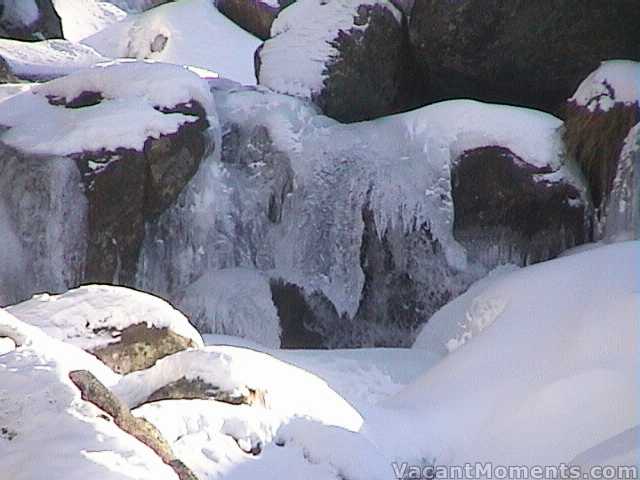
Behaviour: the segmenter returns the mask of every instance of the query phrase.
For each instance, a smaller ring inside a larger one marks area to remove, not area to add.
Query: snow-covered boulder
[[[270,38],[271,34],[271,26],[281,10],[295,2],[297,0],[217,0],[216,5],[219,11],[243,28],[263,40]]]
[[[639,424],[638,351],[638,263],[640,259],[640,242],[626,242],[592,249],[511,272],[496,272],[439,311],[422,330],[414,347],[438,350],[445,357],[413,384],[386,403],[387,407],[408,408],[411,427],[422,432],[411,440],[424,446],[420,455],[446,465],[461,465],[467,462],[491,462],[495,465],[556,465],[569,462],[582,453]]]
[[[47,294],[37,295],[32,299],[10,307],[6,310],[26,323],[38,327],[51,337],[72,344],[93,354],[118,373],[126,373],[150,367],[159,359],[185,349],[203,347],[203,341],[199,334],[183,314],[164,301],[151,295],[122,287],[99,285],[89,285],[58,295],[52,296]]]
[[[54,3],[55,8],[61,19],[63,35],[65,39],[75,42],[78,42],[103,29],[112,24],[121,20],[127,16],[127,12],[115,5],[114,2],[99,0],[50,0]]]
[[[22,42],[14,40],[0,39],[0,54],[7,62],[17,77],[32,81],[46,81],[78,71],[109,60],[91,48],[87,46],[60,39],[48,40],[37,42]]]
[[[162,359],[149,369],[125,375],[111,390],[131,408],[154,400],[153,396],[158,390],[181,380],[185,388],[190,388],[191,381],[202,382],[210,386],[212,399],[224,397],[226,403],[252,405],[269,410],[282,423],[296,417],[305,417],[325,424],[338,426],[353,431],[358,431],[362,425],[362,418],[358,412],[318,377],[302,369],[263,353],[244,348],[217,346],[203,349],[181,352]]]
[[[573,96],[568,102],[565,139],[570,153],[577,161],[588,180],[595,208],[594,239],[628,234],[638,236],[631,223],[626,224],[621,218],[630,220],[637,205],[639,192],[634,177],[634,169],[637,145],[640,140],[640,63],[629,61],[609,61],[603,63],[583,81]],[[608,222],[610,215],[615,226]]]
[[[81,398],[81,393],[68,376],[76,368],[88,369],[103,384],[109,386],[117,382],[119,377],[94,357],[72,345],[50,338],[40,330],[18,320],[4,311],[0,311],[0,337],[10,338],[17,348],[0,356],[0,375],[2,382],[0,409],[0,457],[2,461],[1,477],[14,480],[45,480],[51,478],[64,478],[74,480],[97,478],[107,480],[178,479],[178,475],[149,448],[106,419],[103,412]]]
[[[11,38],[28,41],[41,40],[48,38],[62,38],[61,20],[57,13],[51,0],[4,0],[0,5],[0,37]]]
[[[259,83],[275,91],[311,100],[327,115],[344,122],[352,122],[379,117],[397,111],[407,87],[409,50],[405,38],[402,13],[388,0],[299,0],[282,11],[274,21],[271,31],[272,38],[266,41],[256,55],[256,70]]]
[[[54,263],[46,255],[52,248],[61,251],[59,282],[42,285],[40,291],[59,291],[78,282],[119,283],[131,282],[135,274],[139,249],[144,236],[145,222],[157,217],[174,202],[214,146],[210,119],[216,118],[213,102],[207,83],[182,67],[140,62],[126,62],[100,66],[35,86],[29,90],[7,98],[0,105],[1,145],[6,152],[0,159],[3,171],[3,209],[7,218],[4,229],[18,239],[17,246],[25,255],[10,262],[24,267],[26,273],[33,269],[37,278],[38,263]],[[27,297],[39,290],[37,279],[26,291],[19,286],[23,280],[20,276],[2,281],[3,290],[23,290],[22,296],[8,295],[13,302]],[[32,236],[39,230],[52,231],[41,238]],[[42,176],[42,171],[55,171],[59,177]],[[68,218],[55,217],[69,211]]]
[[[563,111],[565,99],[570,96],[581,81],[603,60],[619,58],[640,59],[640,45],[637,41],[637,26],[640,22],[640,11],[635,0],[617,0],[614,8],[607,2],[586,3],[581,0],[522,2],[503,2],[495,0],[424,0],[415,2],[411,16],[409,29],[411,42],[417,63],[422,70],[427,88],[422,90],[424,100],[462,97],[532,107],[556,113]]]
[[[107,57],[145,59],[182,65],[190,65],[202,68],[243,84],[256,84],[253,64],[254,54],[261,41],[235,24],[216,9],[212,0],[180,0],[155,7],[138,15],[133,14],[81,41]]]

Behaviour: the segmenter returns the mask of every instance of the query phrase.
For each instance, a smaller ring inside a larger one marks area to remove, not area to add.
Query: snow
[[[276,18],[271,28],[271,39],[266,41],[260,54],[262,62],[259,83],[268,87],[275,91],[309,99],[322,91],[326,65],[339,52],[329,43],[337,38],[339,31],[363,29],[367,26],[355,26],[354,21],[359,5],[380,5],[386,7],[401,23],[401,14],[391,2],[386,0],[298,0],[280,13]]]
[[[640,103],[640,62],[625,60],[612,60],[604,62],[582,82],[573,96],[570,100],[581,106],[585,106],[592,112],[598,110],[607,112],[617,104],[631,105]]]
[[[141,150],[147,138],[158,138],[162,135],[176,132],[184,123],[196,121],[196,117],[176,113],[164,114],[155,107],[171,107],[196,100],[209,112],[213,112],[213,101],[206,82],[182,67],[144,62],[117,62],[102,65],[36,86],[28,91],[5,100],[0,111],[0,123],[11,128],[0,137],[4,143],[28,153],[64,156],[85,151],[114,150],[120,147]],[[71,101],[84,92],[100,92],[104,99],[97,105],[74,109],[49,104],[49,98],[59,98]],[[33,122],[34,114],[39,119]]]
[[[578,465],[582,467],[582,471],[588,471],[589,467],[598,466],[634,466],[640,470],[640,444],[638,443],[640,439],[640,426],[636,426],[610,438],[580,454],[570,462],[573,465]],[[616,478],[629,478],[622,475]]]
[[[108,27],[87,38],[83,39],[83,43],[92,47],[103,55],[114,58],[123,57],[152,60],[183,65],[190,65],[213,71],[224,77],[246,84],[255,84],[253,57],[255,51],[260,44],[260,40],[243,30],[215,9],[211,0],[181,0],[156,7],[140,14],[131,14],[123,20]]]
[[[87,46],[70,42],[66,40],[48,40],[37,42],[24,42],[6,39],[0,39],[0,54],[7,62],[16,76],[32,80],[48,80],[69,74],[108,60],[107,58],[99,54],[93,49]]]
[[[40,328],[49,336],[87,350],[96,348],[119,341],[118,333],[131,325],[142,324],[160,329],[165,328],[193,342],[194,346],[203,347],[202,338],[184,315],[163,300],[148,294],[123,287],[104,285],[86,285],[60,295],[36,294],[32,299],[7,308],[7,311],[22,321]]]
[[[189,286],[181,296],[184,300],[178,302],[179,308],[188,314],[200,332],[209,333],[213,332],[245,338],[268,347],[276,348],[280,347],[280,329],[278,313],[271,299],[271,293],[268,276],[254,270],[237,268],[214,271],[206,274]]]
[[[114,23],[123,19],[127,16],[126,12],[119,8],[111,2],[96,0],[53,0],[53,4],[57,12],[61,19],[63,34],[66,39],[74,42],[78,42],[84,39]]]
[[[460,348],[451,353],[414,383],[385,404],[389,408],[405,409],[415,428],[423,430],[412,439],[424,446],[423,456],[445,464],[462,464],[467,461],[490,461],[496,464],[550,465],[567,462],[584,451],[638,424],[639,417],[638,358],[638,266],[640,242],[626,242],[594,249],[497,276],[455,300],[431,320],[442,336],[448,330],[452,339],[456,337],[478,308],[477,302],[505,304],[503,310]],[[417,346],[429,343],[422,337]]]
[[[119,377],[94,357],[72,346],[50,338],[38,329],[25,324],[4,311],[0,311],[0,337],[10,337],[17,345],[16,350],[0,356],[0,375],[3,387],[0,391],[0,425],[3,429],[0,438],[0,457],[2,461],[2,477],[14,480],[44,480],[52,478],[75,480],[98,477],[103,480],[146,479],[177,479],[173,470],[164,464],[154,452],[100,416],[103,412],[80,399],[80,392],[68,378],[69,372],[78,368],[88,369],[108,386],[115,383]]]

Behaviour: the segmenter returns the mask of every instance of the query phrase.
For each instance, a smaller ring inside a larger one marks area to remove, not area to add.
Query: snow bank
[[[7,62],[16,76],[31,80],[49,80],[88,68],[98,63],[107,61],[109,59],[101,55],[88,46],[74,43],[64,40],[49,40],[37,42],[24,42],[6,39],[0,39],[0,54]]]
[[[5,143],[15,148],[28,153],[64,156],[85,151],[98,151],[102,149],[114,151],[118,148],[128,148],[141,150],[147,138],[157,138],[164,134],[174,133],[185,123],[196,121],[196,117],[175,113],[169,114],[160,112],[158,108],[169,108],[194,101],[199,102],[209,114],[214,112],[213,101],[206,82],[182,67],[144,62],[125,62],[105,64],[33,87],[28,91],[5,100],[0,106],[0,124],[10,127],[0,138]],[[99,93],[102,97],[100,103],[82,108],[66,108],[62,105],[53,105],[50,99],[70,102],[85,92]],[[34,124],[33,117],[38,116],[39,121]]]
[[[224,391],[247,395],[248,389],[264,392],[267,408],[276,414],[282,422],[296,416],[305,416],[329,425],[336,425],[356,432],[362,424],[362,417],[321,379],[301,369],[276,359],[270,355],[246,349],[222,346],[177,353],[160,360],[152,367],[146,370],[126,375],[114,388],[114,392],[130,405],[134,406],[144,401],[154,392],[160,388],[183,377],[194,380],[200,379],[207,383],[217,386]]]
[[[16,350],[0,356],[0,376],[2,380],[2,390],[0,394],[0,457],[2,461],[2,477],[14,480],[44,480],[54,478],[77,480],[89,478],[108,480],[177,479],[173,470],[162,462],[158,456],[147,447],[122,431],[111,422],[101,417],[102,412],[90,404],[81,400],[79,391],[68,378],[69,371],[80,368],[89,370],[107,385],[115,383],[118,377],[92,356],[75,347],[47,337],[43,332],[16,319],[4,311],[0,311],[0,337],[7,336],[17,344]]]
[[[103,285],[88,285],[54,296],[48,294],[36,295],[31,300],[9,307],[7,311],[26,323],[39,327],[49,336],[87,350],[103,346],[118,341],[118,333],[131,325],[142,324],[160,329],[166,328],[181,336],[191,340],[197,346],[203,346],[202,339],[183,314],[161,299],[145,293],[122,287]]]
[[[337,39],[339,31],[360,30],[366,29],[366,25],[354,25],[354,18],[360,5],[380,5],[386,7],[401,21],[401,14],[391,2],[386,0],[298,0],[280,13],[276,18],[271,28],[272,38],[266,41],[261,52],[262,63],[259,82],[275,91],[309,99],[321,91],[326,77],[325,70],[327,63],[339,52],[329,43]]]
[[[617,103],[628,105],[640,102],[640,63],[626,60],[613,60],[604,62],[582,82],[574,95],[570,100],[581,106],[587,107],[592,112],[597,110],[608,111]]]
[[[215,9],[211,0],[180,0],[159,6],[140,14],[132,14],[123,20],[82,41],[86,44],[94,48],[103,55],[114,58],[123,57],[152,60],[183,65],[190,65],[207,69],[244,84],[255,84],[253,55],[260,41],[236,25]]]
[[[449,331],[452,339],[457,339],[483,311],[486,315],[482,325],[463,347],[450,354],[412,385],[386,403],[386,407],[405,409],[416,432],[413,441],[425,446],[422,455],[442,463],[462,464],[467,461],[492,461],[496,464],[530,464],[549,465],[567,462],[582,452],[639,423],[638,352],[638,311],[640,298],[637,291],[640,242],[628,242],[590,250],[495,277],[455,300],[431,320],[440,332]],[[418,345],[428,344],[426,338],[419,338]]]
[[[268,347],[276,348],[280,347],[280,325],[277,311],[271,299],[271,293],[268,276],[255,270],[238,268],[219,270],[206,274],[189,286],[181,296],[184,300],[178,302],[179,307],[190,317],[200,332],[224,334],[242,337]]]

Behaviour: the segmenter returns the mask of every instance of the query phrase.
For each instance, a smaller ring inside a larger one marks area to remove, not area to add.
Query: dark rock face
[[[91,372],[83,370],[69,372],[69,378],[80,390],[82,399],[93,404],[111,416],[115,424],[121,429],[152,449],[162,460],[174,470],[180,480],[197,480],[197,478],[181,460],[177,459],[170,446],[156,427],[145,419],[135,417],[127,406],[112,392],[103,385]]]
[[[119,341],[89,351],[118,374],[125,374],[151,367],[160,359],[186,349],[196,347],[192,340],[181,336],[165,328],[148,327],[145,322],[127,327],[120,332]]]
[[[422,0],[414,3],[410,25],[410,38],[416,59],[425,79],[429,78],[430,86],[422,94],[422,102],[428,102],[447,98],[468,97],[482,100],[527,106],[559,113],[582,79],[597,67],[602,60],[615,58],[640,59],[640,44],[637,40],[637,26],[640,22],[640,9],[636,0],[618,0],[614,2],[595,0],[545,0],[533,2],[522,0],[505,2],[498,0]]]
[[[379,5],[360,5],[357,10],[354,23],[357,27],[366,26],[364,29],[354,28],[348,31],[339,31],[337,37],[332,43],[339,53],[326,64],[326,78],[323,89],[313,100],[325,114],[342,122],[354,122],[371,119],[397,112],[405,106],[412,72],[409,47],[405,35],[405,25],[399,23],[393,13],[386,7]]]
[[[163,113],[178,112],[197,117],[197,121],[182,125],[176,133],[147,139],[142,151],[123,149],[112,151],[87,152],[73,156],[83,176],[87,197],[89,201],[88,224],[89,237],[85,281],[93,283],[106,283],[133,284],[141,245],[144,238],[144,223],[161,213],[172,204],[195,173],[208,147],[205,132],[209,125],[203,108],[195,102],[191,105],[180,105]],[[66,104],[66,108],[80,108],[77,98]],[[86,95],[90,105],[94,103],[96,96]]]
[[[494,268],[501,259],[520,265],[527,265],[552,258],[568,248],[586,242],[589,236],[586,220],[588,211],[580,192],[576,187],[565,182],[553,182],[540,175],[551,173],[550,169],[540,169],[526,163],[506,148],[496,146],[480,148],[466,152],[457,160],[452,172],[452,187],[455,213],[454,236],[467,249],[470,259],[479,261],[487,268]]]
[[[307,295],[302,287],[282,280],[272,280],[271,285],[272,300],[277,309],[281,328],[281,348],[328,348],[327,339],[320,333],[330,325],[340,324],[341,320],[335,308],[321,293],[317,292]]]
[[[574,102],[570,102],[567,107],[567,118],[565,124],[565,141],[570,155],[577,161],[586,177],[590,187],[592,199],[596,210],[596,221],[600,220],[612,189],[620,157],[625,140],[633,126],[640,122],[640,104],[626,105],[621,103],[615,104],[609,111],[603,111],[598,108],[592,111],[586,107],[578,105]]]
[[[17,13],[13,11],[13,6],[4,5],[4,2],[0,3],[0,37],[10,38],[19,40],[30,41],[42,40],[52,38],[63,38],[61,21],[53,5],[51,0],[36,0],[38,12],[38,18],[32,24],[24,24]]]
[[[218,10],[244,29],[264,40],[270,38],[271,25],[278,14],[282,9],[295,2],[295,0],[278,0],[279,7],[275,7],[261,0],[217,0],[217,6]]]

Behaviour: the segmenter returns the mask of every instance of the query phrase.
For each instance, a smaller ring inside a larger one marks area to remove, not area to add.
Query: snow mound
[[[140,14],[132,14],[123,20],[83,40],[83,43],[92,47],[103,55],[114,58],[122,57],[152,60],[183,65],[190,65],[213,71],[224,77],[246,84],[256,84],[252,57],[260,41],[239,27],[215,9],[211,0],[180,0],[156,7]]]
[[[338,36],[339,31],[366,29],[366,25],[355,25],[354,21],[359,5],[380,5],[388,8],[396,17],[400,24],[402,16],[393,3],[387,0],[298,0],[280,13],[276,18],[271,28],[271,39],[265,42],[261,52],[262,64],[260,71],[259,83],[276,91],[308,99],[321,91],[326,77],[325,68],[330,59],[338,55],[338,51],[331,44]]]
[[[87,37],[126,17],[127,13],[115,5],[111,2],[98,0],[53,0],[54,6],[61,20],[64,37],[68,40],[78,42]]]
[[[275,349],[280,346],[280,325],[277,311],[271,299],[269,277],[255,270],[237,268],[235,269],[225,269],[208,273],[189,286],[181,296],[185,300],[178,302],[180,309],[188,314],[199,331],[203,333],[215,333],[241,337]]]
[[[264,393],[266,407],[274,413],[282,422],[297,416],[307,417],[329,425],[340,426],[349,430],[358,431],[362,424],[362,418],[359,413],[328,386],[324,381],[302,369],[279,360],[267,354],[241,348],[219,346],[221,347],[207,347],[203,350],[184,351],[161,359],[151,368],[124,376],[114,388],[114,392],[131,406],[140,404],[159,388],[183,378],[190,380],[200,380],[218,387],[224,391],[246,396],[249,390]]]
[[[617,104],[631,105],[640,102],[640,63],[626,60],[613,60],[604,62],[581,83],[571,100],[580,106],[586,107],[592,112],[598,110],[607,111]]]
[[[66,40],[48,40],[37,42],[27,42],[5,39],[0,39],[0,54],[7,62],[16,76],[31,80],[48,80],[70,74],[74,72],[88,68],[96,64],[110,60],[88,46],[70,42]]]
[[[502,308],[492,311],[491,321],[461,348],[447,356],[413,384],[386,403],[386,407],[399,407],[410,410],[414,428],[424,428],[413,440],[425,446],[424,458],[435,458],[439,463],[460,465],[467,461],[491,461],[495,464],[551,465],[569,461],[582,452],[639,423],[638,354],[638,312],[640,297],[637,289],[640,242],[627,242],[594,249],[497,276],[456,299],[431,320],[441,332],[448,330],[453,338],[476,316],[478,298],[485,305],[499,304]],[[418,345],[429,344],[426,338],[419,338]]]
[[[106,385],[114,384],[118,377],[94,357],[75,347],[47,337],[43,332],[16,319],[4,311],[0,311],[0,337],[7,336],[17,345],[16,350],[0,356],[0,376],[3,380],[0,395],[0,455],[2,459],[2,477],[14,480],[44,480],[52,478],[63,478],[73,480],[96,478],[107,480],[177,479],[172,469],[163,463],[153,451],[103,418],[101,410],[82,400],[79,391],[69,379],[69,372],[79,368],[89,370]]]
[[[196,121],[197,117],[175,113],[164,113],[160,110],[195,101],[200,103],[209,114],[214,112],[213,101],[206,82],[182,67],[144,62],[125,62],[105,64],[36,86],[28,91],[6,99],[0,106],[0,124],[10,127],[0,138],[5,143],[23,152],[63,156],[85,151],[114,150],[120,148],[141,150],[147,139],[176,132],[183,124]],[[99,103],[81,108],[66,108],[65,104],[81,97],[83,93],[100,94]],[[40,120],[36,123],[32,122],[35,115]]]
[[[160,329],[165,328],[185,338],[191,339],[195,346],[204,346],[202,339],[183,314],[158,297],[126,288],[106,285],[88,285],[72,290],[60,295],[43,294],[34,296],[31,300],[9,307],[7,311],[26,323],[39,327],[49,336],[87,350],[103,346],[118,341],[118,337],[113,335],[132,325],[141,324]]]

